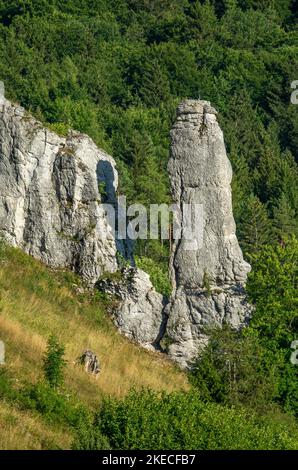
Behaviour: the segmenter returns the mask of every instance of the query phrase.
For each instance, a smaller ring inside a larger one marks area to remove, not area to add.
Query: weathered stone
[[[114,160],[96,146],[88,136],[72,131],[65,137],[60,137],[27,114],[24,109],[5,100],[0,105],[0,235],[13,245],[21,248],[26,252],[54,267],[69,267],[81,275],[90,283],[94,283],[103,272],[117,270],[116,243],[102,203],[102,197],[99,191],[99,186],[104,186],[106,200],[116,205],[117,174]]]
[[[79,356],[75,362],[75,365],[84,365],[85,372],[87,372],[93,375],[97,378],[101,370],[99,361],[95,353],[90,350],[87,349]]]
[[[72,131],[65,137],[59,136],[28,115],[23,108],[4,100],[0,104],[0,237],[53,267],[68,267],[82,276],[92,286],[98,281],[97,286],[116,297],[117,301],[112,303],[115,323],[123,334],[147,348],[160,349],[160,340],[167,338],[169,356],[183,367],[189,367],[208,340],[208,332],[211,326],[227,323],[238,329],[245,324],[252,310],[247,303],[244,288],[249,265],[244,261],[235,233],[230,186],[232,175],[231,166],[226,154],[222,133],[217,122],[215,110],[205,101],[187,100],[179,105],[177,120],[171,132],[171,151],[169,171],[173,201],[183,209],[183,204],[202,204],[204,218],[203,245],[190,249],[188,241],[183,238],[174,242],[171,255],[170,270],[173,286],[173,293],[169,304],[165,308],[163,297],[155,291],[147,273],[135,268],[124,268],[118,272],[117,250],[131,259],[131,244],[117,240],[103,203],[109,202],[116,208],[117,173],[114,160],[96,146],[88,136]],[[183,234],[186,229],[182,221],[181,227]],[[109,276],[105,273],[116,273]]]
[[[138,268],[130,267],[126,267],[115,274],[105,276],[97,282],[97,288],[112,296],[116,299],[112,304],[112,313],[115,323],[124,335],[148,349],[156,350],[160,349],[159,343],[164,334],[167,317],[163,310],[164,306],[163,296],[155,291],[153,287],[148,274]]]
[[[231,183],[232,175],[231,165],[227,157],[222,133],[216,118],[216,111],[205,101],[187,100],[179,105],[177,120],[171,131],[171,152],[168,166],[173,202],[183,209],[183,204],[202,205],[203,211],[203,244],[194,249],[189,249],[189,242],[183,238],[173,243],[170,266],[171,276],[174,289],[169,308],[169,317],[166,333],[170,344],[168,351],[170,357],[184,367],[189,367],[207,341],[210,327],[229,323],[235,328],[241,328],[246,322],[251,313],[251,308],[247,303],[244,288],[247,275],[251,267],[244,261],[235,233],[235,224],[232,211]],[[189,127],[190,120],[196,124]],[[182,221],[182,233],[185,228]]]

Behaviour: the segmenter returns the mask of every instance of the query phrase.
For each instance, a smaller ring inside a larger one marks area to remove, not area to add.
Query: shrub
[[[267,418],[261,418],[243,409],[237,409],[212,403],[203,403],[198,392],[180,392],[160,395],[151,391],[144,390],[140,392],[133,391],[121,401],[113,398],[104,401],[95,417],[93,425],[78,431],[73,447],[77,449],[100,449],[105,445],[115,450],[156,449],[168,450],[203,449],[298,449],[298,430],[296,424],[290,423],[277,423]]]
[[[102,434],[99,429],[94,428],[91,423],[81,422],[79,427],[76,428],[76,436],[71,447],[75,450],[110,450],[111,448],[110,443],[108,437]]]
[[[57,134],[62,137],[66,137],[68,135],[69,131],[69,125],[65,123],[61,122],[57,122],[53,123],[47,123],[47,127],[51,130]]]
[[[248,280],[247,289],[251,302],[255,303],[256,309],[250,323],[249,330],[258,337],[260,344],[267,350],[272,364],[278,365],[279,371],[279,394],[278,401],[286,411],[298,416],[298,370],[297,365],[291,364],[290,359],[292,341],[297,339],[298,319],[298,268],[297,264],[298,252],[298,241],[293,237],[284,240],[283,244],[272,246],[268,246],[261,252],[256,254],[251,257],[253,268]]]
[[[259,411],[263,411],[270,407],[278,392],[278,366],[270,362],[267,351],[260,343],[257,337],[248,331],[242,332],[235,332],[227,326],[222,329],[214,330],[211,334],[209,343],[190,374],[190,381],[200,392],[203,400],[234,405],[247,405]]]
[[[10,376],[9,372],[5,367],[1,367],[0,370],[0,398],[3,399],[15,399],[16,393],[13,388],[12,382],[12,378]]]
[[[69,396],[54,389],[46,383],[40,382],[36,384],[25,386],[18,392],[17,399],[19,405],[23,408],[37,411],[48,421],[53,423],[66,424],[73,427],[80,427],[81,423],[88,420],[88,412],[81,404],[76,402]]]
[[[45,382],[41,382],[34,384],[23,385],[16,388],[15,382],[6,368],[0,368],[0,399],[5,400],[23,409],[29,410],[33,410],[41,414],[44,419],[51,423],[62,424],[75,428],[86,427],[91,421],[89,411],[80,402],[76,401],[73,397],[55,389]]]
[[[46,353],[44,354],[43,361],[43,368],[45,377],[49,384],[53,388],[57,388],[63,384],[63,374],[66,363],[64,356],[64,346],[60,344],[57,338],[52,335],[48,341]]]

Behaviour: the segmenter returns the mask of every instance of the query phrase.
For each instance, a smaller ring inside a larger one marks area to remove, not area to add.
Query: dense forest
[[[196,409],[199,417],[212,428],[218,415],[222,417],[227,436],[233,435],[234,421],[241,423],[246,413],[256,413],[243,432],[253,449],[253,438],[262,420],[272,415],[294,427],[298,414],[298,366],[291,363],[291,342],[298,338],[298,106],[291,102],[292,82],[298,79],[298,1],[291,0],[0,0],[0,78],[5,84],[7,98],[18,102],[56,132],[65,134],[70,127],[86,133],[102,148],[116,159],[120,176],[120,192],[128,197],[129,202],[162,203],[170,200],[166,167],[169,149],[169,133],[178,103],[184,98],[207,99],[218,110],[228,154],[233,167],[233,205],[238,237],[245,256],[253,264],[247,287],[250,300],[257,307],[249,327],[239,334],[226,329],[212,332],[211,340],[201,360],[190,374],[190,384],[197,392],[190,400],[179,394],[160,398],[150,392],[132,393],[122,402],[106,401],[88,428],[80,427],[75,443],[76,448],[163,448],[186,448],[196,442],[197,447],[210,448],[199,425],[192,431],[198,438],[193,442],[185,423],[185,436],[165,433],[163,442],[150,440],[150,430],[158,435],[175,414],[170,411],[185,405],[185,417]],[[157,241],[148,241],[136,245],[137,263],[150,273],[157,289],[168,294],[167,271],[168,245]],[[269,423],[261,432],[254,447],[296,446],[292,443],[275,442]],[[246,445],[241,442],[214,439],[214,445],[232,448]],[[128,433],[141,422],[144,427],[143,440]]]

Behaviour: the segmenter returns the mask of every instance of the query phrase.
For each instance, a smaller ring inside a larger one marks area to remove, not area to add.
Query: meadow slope
[[[170,391],[189,388],[186,375],[175,367],[161,354],[148,352],[133,344],[119,334],[113,324],[107,312],[108,302],[88,290],[82,294],[81,280],[69,272],[55,271],[17,249],[6,247],[2,251],[0,269],[0,339],[5,343],[6,353],[6,362],[5,366],[16,385],[26,383],[35,383],[42,378],[42,356],[46,347],[47,340],[52,333],[65,345],[67,364],[65,382],[65,388],[80,401],[94,411],[104,396],[118,397],[124,397],[131,388],[139,389],[148,387],[157,391]],[[55,441],[65,448],[69,447],[71,436],[59,429],[48,425],[33,413],[15,408],[3,399],[0,403],[0,425],[5,432],[0,436],[0,448],[40,448],[47,447],[50,441],[55,448]],[[83,350],[88,348],[94,350],[100,359],[102,371],[97,381],[79,366],[75,366],[74,362]]]

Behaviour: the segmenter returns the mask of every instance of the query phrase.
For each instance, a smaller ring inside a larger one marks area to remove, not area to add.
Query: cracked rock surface
[[[138,269],[128,268],[119,276],[117,257],[117,249],[124,257],[129,251],[129,242],[124,247],[124,242],[116,240],[103,203],[109,203],[117,209],[117,193],[118,177],[113,158],[98,148],[88,136],[72,131],[66,137],[62,137],[47,129],[20,107],[5,100],[0,105],[0,234],[9,244],[20,248],[29,254],[53,267],[67,267],[80,274],[92,287],[103,274],[115,273],[114,281],[120,281],[114,285],[118,297],[117,307],[113,313],[114,321],[122,333],[151,350],[157,348],[164,330],[163,299],[153,288],[148,274]],[[105,289],[111,291],[113,283],[106,282]]]
[[[116,203],[117,174],[114,160],[96,146],[88,136],[72,131],[64,138],[45,128],[22,108],[5,100],[0,105],[0,236],[13,246],[18,246],[26,252],[54,267],[68,267],[84,277],[90,284],[94,283],[103,272],[117,270],[116,243],[106,216],[99,187],[104,186],[107,202]]]
[[[251,314],[251,307],[247,302],[244,288],[247,275],[251,266],[244,261],[235,233],[236,229],[232,209],[232,198],[231,191],[232,169],[226,154],[223,135],[216,118],[216,112],[207,101],[186,100],[179,105],[177,112],[177,119],[171,131],[171,146],[168,167],[173,202],[184,210],[183,204],[201,207],[202,213],[199,222],[202,226],[201,237],[197,235],[197,246],[192,246],[184,236],[173,243],[170,264],[170,271],[173,287],[173,292],[168,310],[169,316],[166,332],[169,344],[168,352],[171,358],[184,367],[189,367],[208,340],[208,328],[228,323],[237,329],[246,323]],[[182,235],[185,229],[182,213],[181,222]]]
[[[126,267],[114,275],[106,276],[99,280],[96,287],[115,298],[114,304],[111,309],[114,320],[120,331],[130,339],[140,344],[144,347],[151,350],[160,350],[159,342],[164,335],[167,317],[164,311],[164,300],[162,295],[156,292],[152,285],[148,274],[138,268],[130,267]]]

